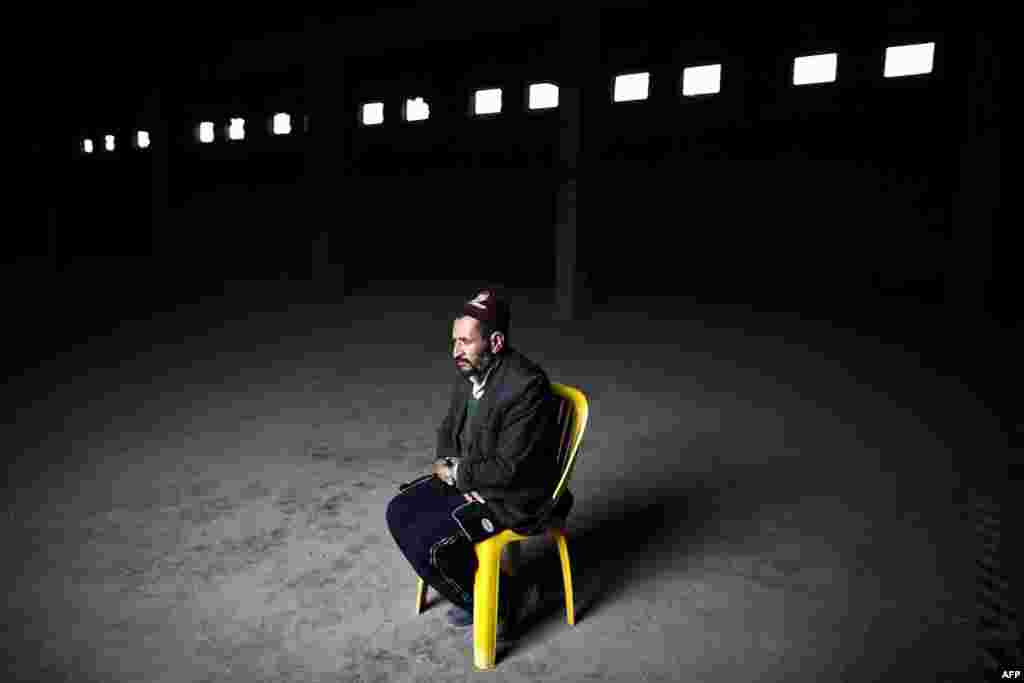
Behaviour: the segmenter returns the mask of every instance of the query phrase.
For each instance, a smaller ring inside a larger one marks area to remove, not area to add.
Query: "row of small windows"
[[[286,113],[275,113],[271,119],[271,125],[270,132],[274,135],[289,135],[292,131],[291,116]],[[241,140],[245,138],[245,118],[235,117],[230,119],[227,129],[227,136],[229,140]],[[205,143],[213,142],[215,137],[214,123],[209,121],[200,124],[198,133],[200,142]]]
[[[528,89],[528,109],[533,110],[541,110],[557,108],[559,103],[559,87],[552,83],[532,83]],[[502,88],[497,88],[476,90],[473,95],[472,114],[479,116],[499,114],[502,110]],[[429,105],[421,96],[405,100],[403,111],[403,120],[413,122],[429,119],[430,109]],[[381,124],[384,120],[384,102],[377,101],[364,103],[360,107],[360,123],[368,126]]]
[[[927,74],[933,70],[935,42],[887,47],[882,76],[889,78]],[[838,52],[796,57],[793,62],[793,85],[805,85],[835,82],[838,65]],[[713,95],[721,91],[722,64],[709,64],[684,68],[682,76],[682,95],[687,96]],[[613,102],[643,101],[650,96],[650,72],[620,74],[614,78]],[[529,110],[558,107],[558,87],[550,83],[531,84],[529,91]],[[474,93],[473,110],[474,115],[500,114],[502,108],[501,89],[478,90]],[[406,100],[403,113],[405,121],[420,121],[429,117],[429,105],[421,97]],[[362,103],[360,120],[365,126],[378,125],[384,122],[384,102]]]
[[[887,47],[882,75],[887,78],[927,74],[933,70],[935,42]],[[836,82],[839,55],[835,52],[797,57],[793,60],[792,85],[806,85]],[[722,64],[709,64],[684,68],[682,78],[682,95],[687,96],[713,95],[721,91]],[[613,102],[644,101],[650,93],[650,72],[619,74],[614,79]],[[557,109],[559,102],[559,88],[554,83],[532,83],[528,90],[528,107],[532,110]],[[479,116],[499,114],[502,110],[502,90],[498,88],[475,90],[473,97],[473,114]],[[403,119],[411,122],[427,120],[430,114],[430,105],[421,97],[406,99],[403,109]],[[360,122],[366,126],[381,125],[384,120],[384,102],[364,102],[360,107]],[[271,120],[271,134],[286,135],[292,133],[291,116],[286,113],[275,113]],[[245,119],[232,117],[225,131],[229,140],[245,139]],[[215,138],[215,124],[206,120],[199,125],[198,138],[201,143],[212,143]],[[147,131],[137,131],[135,145],[139,149],[145,149],[151,145]],[[105,150],[112,152],[115,148],[114,135],[104,135]],[[92,139],[83,139],[82,150],[88,154],[94,152]]]
[[[284,113],[276,113],[271,118],[270,132],[274,135],[288,135],[292,133],[291,115]],[[228,140],[245,140],[245,119],[240,117],[232,117],[225,129]],[[215,138],[215,126],[213,122],[205,121],[198,126],[198,140],[203,143],[212,143]],[[135,133],[133,141],[136,149],[147,149],[151,143],[149,132],[144,130],[140,130]],[[115,151],[115,136],[107,133],[104,137],[104,149],[109,152]],[[94,153],[94,144],[91,138],[83,138],[81,148],[84,153],[89,154]]]
[[[135,138],[135,147],[138,149],[147,149],[150,145],[150,139],[148,131],[137,131]],[[115,135],[109,134],[104,136],[104,149],[109,152],[115,151]],[[82,151],[90,155],[94,150],[94,145],[91,139],[86,138],[82,142]]]

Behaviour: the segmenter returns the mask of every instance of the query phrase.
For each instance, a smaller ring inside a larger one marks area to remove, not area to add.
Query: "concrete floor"
[[[496,672],[474,672],[467,632],[446,626],[442,607],[413,616],[415,577],[388,535],[383,513],[398,484],[426,471],[452,376],[447,343],[453,311],[475,285],[401,288],[313,304],[281,284],[249,287],[146,323],[126,323],[116,334],[70,351],[7,384],[19,405],[3,436],[22,455],[8,469],[6,670],[31,681],[641,681],[960,681],[976,675],[972,536],[958,459],[986,457],[1004,448],[995,419],[963,383],[925,368],[913,349],[797,318],[691,305],[675,299],[612,299],[583,323],[553,323],[550,293],[513,291],[513,345],[544,366],[553,380],[581,387],[591,401],[590,424],[572,484],[577,502],[568,522],[579,621],[566,626],[556,557],[547,541],[526,544],[523,566],[545,585],[544,607],[525,638],[500,652]]]

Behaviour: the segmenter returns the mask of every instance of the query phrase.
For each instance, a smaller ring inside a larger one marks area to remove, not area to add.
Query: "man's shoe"
[[[446,614],[449,624],[456,627],[462,627],[471,626],[473,622],[473,615],[472,611],[468,611],[458,606],[452,606]]]

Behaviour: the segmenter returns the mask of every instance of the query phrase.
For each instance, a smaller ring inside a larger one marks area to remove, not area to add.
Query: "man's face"
[[[458,369],[464,377],[476,376],[480,377],[485,373],[494,357],[493,350],[489,341],[480,337],[479,321],[470,317],[462,317],[455,320],[453,327],[453,357]]]

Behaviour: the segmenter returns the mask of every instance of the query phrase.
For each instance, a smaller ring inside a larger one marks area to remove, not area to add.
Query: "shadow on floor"
[[[756,482],[764,479],[762,468],[754,465],[722,465],[709,472],[665,472],[663,477],[625,482],[614,497],[603,494],[601,500],[586,499],[586,510],[580,507],[579,499],[587,494],[575,491],[579,513],[575,519],[571,511],[568,520],[568,541],[573,581],[576,624],[592,618],[624,596],[630,585],[643,584],[675,569],[670,566],[720,535],[716,528],[725,520],[739,520],[740,528],[748,522],[755,527],[754,510],[774,496],[756,494],[757,486],[744,487],[743,495],[734,495],[743,481]],[[545,541],[538,550],[525,553],[519,570],[526,582],[536,582],[540,588],[540,603],[528,618],[522,638],[503,652],[499,646],[499,656],[544,638],[543,633],[549,628],[564,628],[566,624],[565,597],[558,553],[553,541]]]

